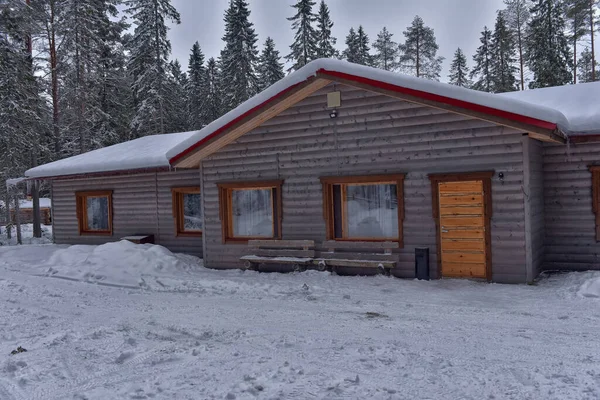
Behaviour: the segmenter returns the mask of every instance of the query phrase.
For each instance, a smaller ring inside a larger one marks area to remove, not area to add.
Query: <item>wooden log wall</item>
[[[231,181],[284,179],[283,192],[283,239],[300,239],[315,240],[318,247],[325,239],[325,225],[322,209],[322,188],[319,178],[323,176],[340,176],[406,173],[404,192],[405,196],[404,248],[397,250],[399,265],[392,273],[401,277],[414,278],[414,248],[426,246],[430,248],[431,275],[437,278],[436,229],[432,214],[431,186],[428,173],[489,171],[504,172],[503,182],[494,176],[492,186],[493,199],[492,246],[493,280],[500,282],[526,282],[523,176],[523,156],[522,133],[483,121],[345,86],[332,84],[311,96],[202,161],[205,214],[205,265],[216,268],[229,268],[240,266],[239,257],[247,253],[247,245],[223,244],[219,216],[217,182]],[[342,105],[338,110],[338,118],[332,120],[326,107],[326,93],[335,90],[342,91]]]
[[[171,188],[181,186],[200,186],[200,172],[196,169],[165,172],[60,180],[53,181],[52,186],[53,195],[54,241],[59,244],[100,244],[117,240],[125,236],[139,234],[154,234],[156,244],[162,245],[175,252],[182,252],[202,257],[202,237],[177,237],[173,214]],[[113,190],[113,236],[79,235],[76,211],[75,191]]]
[[[580,270],[600,269],[600,243],[596,242],[595,217],[592,207],[592,175],[589,169],[589,165],[600,165],[600,143],[581,143],[564,146],[549,144],[544,144],[544,180],[545,238],[545,253],[543,269],[548,270]]]

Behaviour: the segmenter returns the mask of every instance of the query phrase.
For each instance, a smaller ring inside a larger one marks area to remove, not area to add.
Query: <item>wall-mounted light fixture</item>
[[[331,119],[337,118],[338,114],[338,108],[341,107],[341,92],[337,91],[334,91],[327,94],[327,107],[330,111],[329,110],[329,115]]]
[[[498,178],[500,182],[504,182],[504,174],[503,172],[499,172],[498,174]]]

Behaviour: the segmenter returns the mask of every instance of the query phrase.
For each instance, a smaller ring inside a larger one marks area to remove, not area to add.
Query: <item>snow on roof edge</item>
[[[125,171],[146,170],[160,168],[170,169],[171,165],[164,153],[178,142],[198,132],[198,131],[185,132],[160,135],[151,135],[88,152],[49,163],[25,171],[25,177],[39,179],[71,176],[76,175],[111,173]]]

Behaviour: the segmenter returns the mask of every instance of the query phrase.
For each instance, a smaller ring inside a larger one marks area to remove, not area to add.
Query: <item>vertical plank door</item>
[[[442,277],[479,278],[486,278],[486,249],[485,240],[484,191],[482,181],[461,181],[457,182],[439,182],[439,206]]]

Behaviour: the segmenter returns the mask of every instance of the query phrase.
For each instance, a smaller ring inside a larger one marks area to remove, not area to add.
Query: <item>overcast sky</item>
[[[457,47],[461,47],[466,54],[471,66],[473,53],[479,45],[479,37],[484,25],[493,28],[497,10],[503,8],[503,0],[326,0],[331,12],[331,17],[334,23],[333,33],[338,39],[337,47],[342,50],[345,44],[345,38],[350,28],[362,24],[372,43],[384,25],[393,33],[395,41],[403,41],[402,33],[412,21],[415,15],[420,15],[428,26],[434,28],[440,49],[439,54],[445,57],[442,81],[447,80],[448,70],[453,54]],[[189,53],[194,42],[198,40],[206,57],[218,57],[223,45],[222,38],[224,31],[223,14],[230,0],[171,0],[181,15],[181,25],[172,26],[169,35],[173,50],[172,57],[179,59],[183,67],[187,68]],[[282,56],[287,55],[293,38],[291,23],[285,19],[294,15],[294,10],[291,6],[296,0],[249,0],[251,14],[250,18],[256,29],[261,50],[267,36],[272,36]]]

